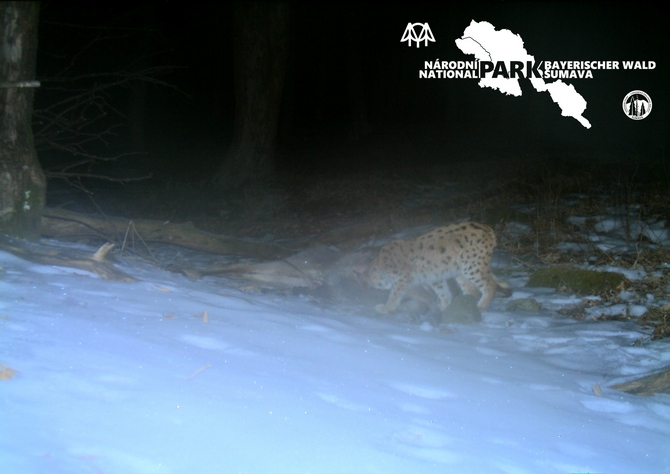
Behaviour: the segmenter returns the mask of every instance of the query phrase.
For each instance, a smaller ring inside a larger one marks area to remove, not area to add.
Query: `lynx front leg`
[[[439,300],[439,304],[440,310],[444,312],[452,301],[452,295],[449,286],[448,281],[444,280],[439,282],[431,283],[430,286],[435,292]]]
[[[386,304],[378,304],[375,309],[379,313],[384,314],[389,313],[395,310],[399,304],[407,289],[409,285],[409,281],[406,279],[399,279],[393,286],[390,294]]]

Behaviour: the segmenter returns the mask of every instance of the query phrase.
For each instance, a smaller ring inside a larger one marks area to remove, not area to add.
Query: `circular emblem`
[[[652,107],[652,102],[650,96],[641,90],[635,90],[628,93],[623,100],[622,105],[624,113],[630,118],[634,120],[641,120],[645,118],[650,114]]]

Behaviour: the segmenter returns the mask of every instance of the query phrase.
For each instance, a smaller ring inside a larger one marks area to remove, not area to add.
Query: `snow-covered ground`
[[[670,394],[639,398],[607,387],[670,364],[667,342],[633,343],[649,334],[633,322],[575,321],[549,311],[575,298],[548,290],[517,288],[513,298],[531,295],[549,309],[537,313],[504,311],[506,299],[496,298],[480,324],[439,327],[407,324],[375,317],[373,309],[325,310],[302,299],[244,293],[227,287],[224,278],[207,278],[196,281],[144,265],[122,267],[141,281],[130,283],[104,281],[78,270],[32,264],[0,251],[0,359],[7,380],[0,380],[0,473],[120,473],[404,473],[495,473],[518,474],[559,473],[670,473]]]

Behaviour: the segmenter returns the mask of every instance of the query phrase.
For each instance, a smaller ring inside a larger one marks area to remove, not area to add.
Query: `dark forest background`
[[[548,2],[442,3],[296,3],[289,4],[289,50],[278,126],[276,164],[278,173],[353,173],[398,166],[416,167],[484,155],[506,156],[535,155],[539,161],[563,154],[582,157],[663,157],[667,151],[668,119],[668,30],[659,7],[644,4]],[[37,74],[44,86],[36,92],[36,110],[41,110],[77,91],[120,80],[119,72],[151,71],[150,81],[127,80],[102,92],[102,102],[88,108],[85,115],[105,111],[86,132],[94,135],[115,126],[104,142],[93,139],[86,143],[86,151],[101,156],[114,156],[133,151],[142,152],[104,165],[104,174],[139,176],[150,172],[156,178],[205,181],[216,175],[230,148],[235,120],[235,93],[233,63],[233,4],[166,1],[141,4],[43,2],[41,13]],[[654,60],[658,66],[652,71],[594,71],[594,79],[569,80],[589,104],[584,116],[593,124],[589,131],[572,118],[563,117],[547,93],[536,93],[528,83],[522,83],[523,97],[517,98],[479,87],[474,80],[418,79],[425,60],[466,60],[454,42],[472,20],[491,22],[498,29],[506,28],[521,36],[529,53],[539,60]],[[636,88],[647,92],[653,100],[653,113],[643,121],[632,121],[621,112],[623,95]],[[428,22],[436,40],[427,47],[410,47],[399,41],[408,22]],[[69,151],[38,143],[40,160],[48,171],[76,159]],[[60,121],[74,120],[73,116],[62,115]]]

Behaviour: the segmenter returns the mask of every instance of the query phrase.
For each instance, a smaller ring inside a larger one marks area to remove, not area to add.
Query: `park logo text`
[[[524,61],[483,61],[479,60],[465,61],[448,61],[438,59],[434,60],[424,61],[424,68],[419,71],[419,79],[469,79],[473,78],[482,79],[530,79],[534,78],[551,79],[593,79],[593,71],[604,70],[652,70],[656,68],[656,61]]]
[[[535,61],[534,57],[528,54],[519,35],[515,35],[508,30],[497,30],[490,24],[486,22],[477,23],[473,21],[462,37],[456,40],[456,45],[466,54],[473,54],[476,59],[466,61],[458,60],[454,61],[437,59],[424,62],[424,68],[419,70],[419,79],[592,79],[594,71],[605,70],[652,70],[656,68],[656,61],[623,61],[601,60],[571,61],[555,61],[551,60]],[[400,41],[407,42],[407,46],[427,47],[429,42],[437,42],[428,23],[408,23]],[[524,60],[488,60],[500,55],[500,50],[505,50],[507,56],[512,55]]]

